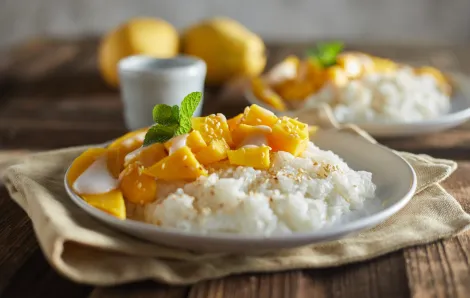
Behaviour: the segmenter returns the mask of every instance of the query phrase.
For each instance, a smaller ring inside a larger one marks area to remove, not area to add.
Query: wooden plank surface
[[[6,190],[0,186],[0,297],[243,297],[468,297],[470,290],[470,234],[466,233],[448,240],[398,251],[370,261],[335,268],[316,270],[294,270],[272,274],[245,274],[199,283],[190,287],[171,287],[151,282],[145,282],[117,287],[99,288],[76,284],[61,277],[49,266],[40,251],[30,223],[25,213],[9,199]],[[43,150],[83,144],[100,143],[125,133],[118,91],[107,88],[100,78],[96,66],[96,40],[80,41],[39,41],[22,46],[7,54],[0,55],[0,150]],[[380,140],[384,144],[395,149],[459,160],[459,170],[443,184],[459,200],[466,212],[470,211],[470,130],[467,125],[449,131],[426,136]],[[470,46],[465,45],[430,48],[401,47],[385,45],[351,45],[351,49],[358,49],[395,59],[436,65],[446,69],[470,73]],[[208,89],[206,93],[205,113],[220,111],[233,116],[247,104],[238,94],[224,99],[222,89]],[[307,45],[271,45],[269,64],[291,53],[301,54]]]

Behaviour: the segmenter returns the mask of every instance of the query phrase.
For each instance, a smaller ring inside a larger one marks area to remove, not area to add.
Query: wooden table
[[[47,263],[40,250],[28,217],[9,197],[5,189],[0,186],[0,297],[249,297],[470,297],[470,232],[448,240],[398,251],[370,261],[336,268],[316,270],[296,270],[272,274],[245,274],[204,282],[188,287],[174,287],[148,282],[112,288],[97,288],[76,284],[58,275]],[[96,67],[96,39],[83,41],[36,41],[22,45],[0,56],[0,152],[8,150],[42,150],[83,144],[104,142],[125,132],[118,93],[103,84]],[[459,160],[459,170],[443,184],[470,213],[470,130],[464,126],[446,132],[420,137],[385,140],[380,142],[395,149],[428,154],[438,157]],[[432,47],[373,45],[350,45],[350,47],[397,59],[419,63],[430,63],[446,69],[470,73],[470,45]],[[217,110],[233,115],[242,110],[246,102],[239,98],[224,101],[220,98],[221,90],[209,89],[206,94],[205,113]],[[290,53],[302,53],[306,45],[271,45],[269,49],[271,63]]]

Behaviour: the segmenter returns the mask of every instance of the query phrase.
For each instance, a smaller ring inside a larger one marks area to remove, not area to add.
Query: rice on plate
[[[321,150],[310,141],[307,150],[298,158],[286,152],[273,153],[273,164],[268,170],[257,170],[251,167],[215,166],[209,176],[203,176],[192,182],[160,186],[161,192],[156,201],[145,206],[129,205],[130,216],[163,227],[175,228],[191,232],[209,233],[214,232],[261,235],[285,234],[317,230],[338,220],[342,214],[361,208],[365,201],[374,197],[375,187],[372,181],[372,174],[364,171],[355,171],[333,152]]]

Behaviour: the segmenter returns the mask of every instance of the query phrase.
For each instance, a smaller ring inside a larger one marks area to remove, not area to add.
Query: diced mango
[[[213,140],[216,139],[224,139],[230,147],[233,145],[227,121],[224,115],[220,114],[215,115],[211,115],[204,117],[192,117],[192,129],[199,131],[207,145]]]
[[[241,121],[241,123],[254,126],[259,125],[263,125],[271,127],[273,125],[277,122],[278,118],[274,113],[270,111],[255,104],[254,104],[249,107],[245,109],[244,116]]]
[[[120,137],[112,142],[108,147],[109,148],[126,147],[133,147],[137,148],[141,146],[143,142],[145,135],[148,130],[148,127],[133,131],[132,131]]]
[[[189,147],[185,146],[175,151],[173,154],[166,157],[156,164],[144,170],[145,173],[158,179],[169,181],[180,180],[194,180],[201,176],[207,176],[207,172],[204,168],[198,161]]]
[[[155,143],[148,146],[143,147],[136,149],[138,150],[134,156],[132,152],[129,158],[129,155],[123,166],[127,166],[132,163],[137,162],[145,167],[149,167],[155,164],[167,156],[166,152],[165,147],[162,143]]]
[[[156,198],[157,189],[157,185],[156,180],[152,177],[144,173],[144,167],[137,163],[131,163],[123,171],[120,176],[120,184],[119,186],[126,200],[136,204],[143,204],[153,202]]]
[[[232,131],[232,138],[236,147],[242,143],[242,142],[250,137],[258,137],[256,136],[266,137],[273,130],[269,127],[264,125],[256,125],[256,126],[244,124],[242,122],[236,129]]]
[[[186,141],[186,145],[190,148],[193,153],[197,153],[198,152],[202,149],[206,147],[207,147],[207,145],[203,138],[201,134],[198,130],[192,130],[187,136]],[[163,144],[168,151],[172,145],[175,138],[173,138]]]
[[[114,216],[120,219],[126,219],[126,211],[125,202],[122,193],[118,188],[114,190],[103,194],[89,195],[81,195],[82,199],[92,206]]]
[[[244,115],[245,114],[241,113],[236,116],[227,120],[228,126],[229,126],[229,130],[232,131],[240,124],[242,119]]]
[[[232,165],[247,166],[259,169],[265,169],[269,168],[270,164],[270,156],[269,152],[270,148],[267,146],[261,146],[257,147],[243,147],[236,150],[229,150],[227,153],[229,161]]]
[[[329,81],[333,83],[333,85],[338,86],[343,86],[347,84],[349,80],[348,76],[344,69],[339,66],[336,65],[331,67],[326,70],[326,76]]]
[[[315,85],[308,80],[304,79],[291,79],[293,80],[288,80],[276,87],[276,90],[281,97],[285,100],[290,101],[301,101],[303,100],[315,92]]]
[[[285,104],[282,98],[271,89],[262,79],[257,77],[258,78],[253,78],[251,82],[253,94],[260,100],[271,106],[275,109],[279,111],[284,111],[287,109]]]
[[[78,177],[92,164],[100,157],[106,153],[106,148],[90,148],[85,151],[75,159],[72,163],[68,172],[67,179],[69,185],[73,185],[73,184]]]
[[[281,117],[277,123],[272,127],[272,133],[268,135],[268,139],[269,145],[274,152],[279,151],[283,151],[288,152],[295,156],[298,156],[305,150],[309,140],[309,136],[308,125],[291,118],[287,117]]]
[[[230,148],[224,139],[219,139],[215,140],[212,140],[207,147],[204,148],[195,155],[197,160],[203,165],[207,165],[216,162],[221,161],[227,158],[227,152]]]

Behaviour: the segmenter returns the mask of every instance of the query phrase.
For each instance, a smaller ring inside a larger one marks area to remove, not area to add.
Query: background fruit
[[[106,82],[112,86],[118,86],[118,80],[117,65],[120,59],[130,55],[141,54],[161,58],[173,57],[178,54],[179,46],[179,38],[178,33],[174,27],[164,20],[152,18],[134,18],[121,25],[103,37],[99,49],[99,65],[101,73]]]
[[[183,40],[183,50],[186,54],[196,56],[204,60],[207,65],[207,72],[206,83],[212,85],[217,85],[239,76],[246,76],[253,77],[259,75],[264,69],[266,63],[265,46],[261,38],[234,20],[223,17],[217,17],[200,22],[191,27],[184,33]]]

